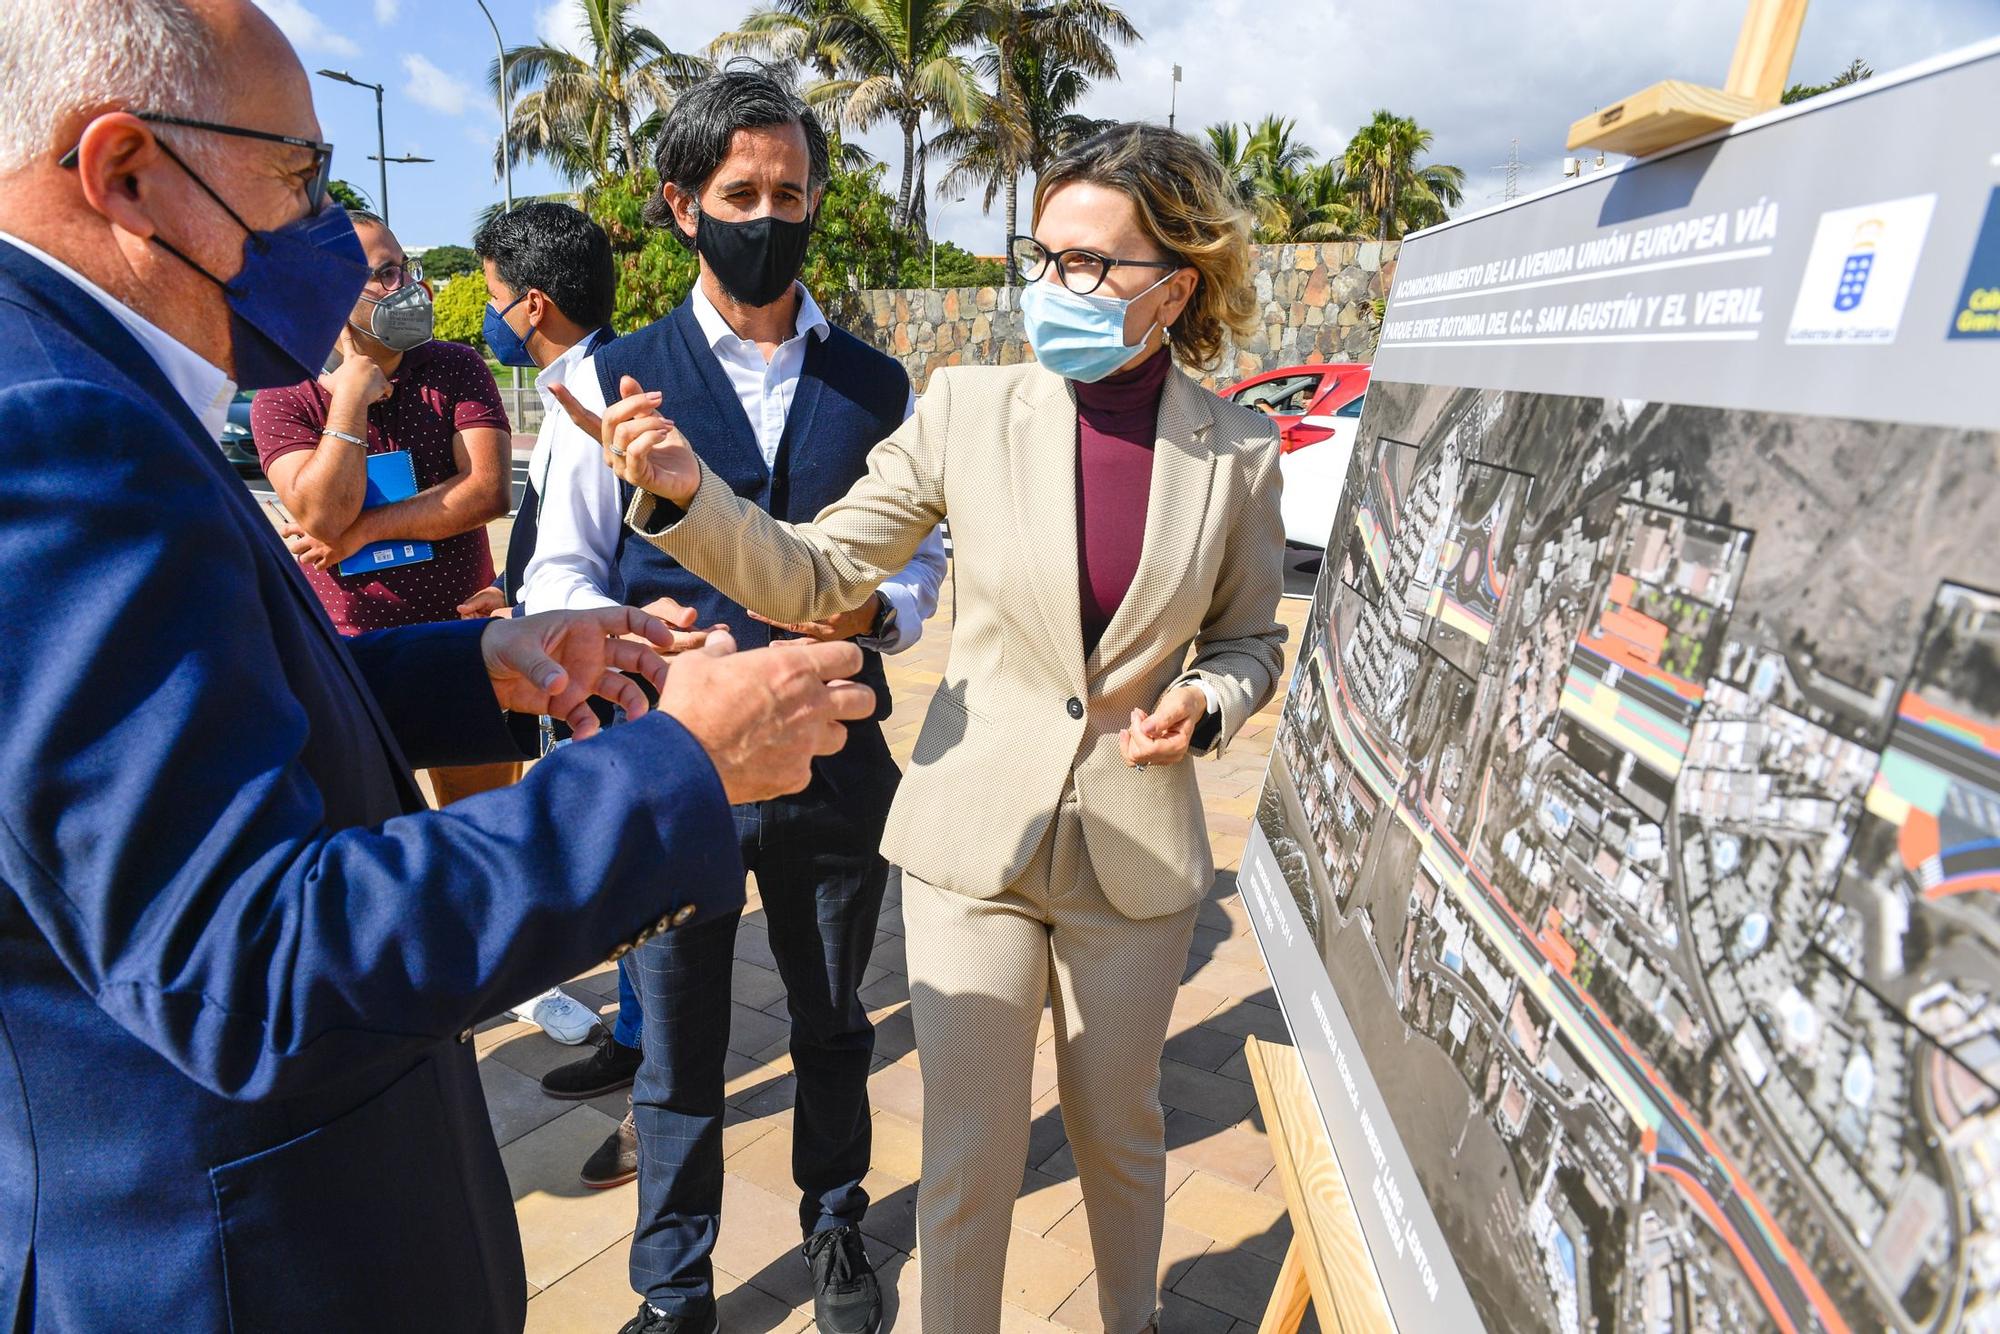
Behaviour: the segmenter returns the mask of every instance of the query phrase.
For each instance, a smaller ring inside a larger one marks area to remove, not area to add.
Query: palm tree
[[[571,0],[588,28],[585,56],[548,44],[519,45],[506,53],[504,67],[513,109],[509,130],[495,154],[496,175],[504,160],[543,159],[571,183],[591,185],[644,166],[644,149],[678,90],[705,75],[710,67],[703,58],[674,52],[653,32],[632,22],[636,0]],[[502,63],[497,61],[489,68],[489,88],[500,92]]]
[[[984,113],[985,101],[971,66],[958,50],[976,38],[985,15],[982,0],[846,0],[847,17],[837,26],[841,38],[838,77],[818,80],[807,89],[807,99],[817,108],[830,109],[849,130],[864,131],[887,119],[901,129],[905,150],[894,223],[900,235],[922,230],[924,219],[922,170],[925,153],[921,130],[926,119],[942,119],[955,126],[971,126]]]
[[[1117,5],[1106,0],[985,0],[981,31],[987,45],[978,60],[979,71],[992,85],[986,117],[978,128],[985,133],[987,165],[974,171],[986,186],[985,205],[990,212],[997,183],[1005,197],[1004,216],[1007,236],[1017,231],[1019,177],[1024,170],[1038,173],[1057,150],[1098,125],[1071,112],[1095,78],[1115,78],[1118,69],[1111,43],[1130,44],[1140,35]]]
[[[1259,214],[1258,240],[1264,243],[1307,242],[1339,240],[1354,235],[1365,220],[1356,211],[1350,186],[1337,163],[1323,161],[1303,169],[1286,169],[1269,178]]]
[[[1358,130],[1343,155],[1343,168],[1367,213],[1377,224],[1377,239],[1388,240],[1412,229],[1443,220],[1449,209],[1460,203],[1466,173],[1458,167],[1440,164],[1417,165],[1417,158],[1432,146],[1433,134],[1408,118],[1377,109],[1370,123]]]
[[[957,193],[980,188],[983,208],[990,213],[996,198],[1004,197],[1004,236],[1019,231],[1018,190],[1023,171],[1038,177],[1058,154],[1114,123],[1073,111],[1092,84],[1088,72],[1059,51],[1024,50],[1017,55],[1007,81],[1010,96],[989,95],[987,116],[971,128],[951,128],[933,142],[932,148],[955,163],[941,183],[946,192]],[[997,63],[997,49],[980,57],[982,66],[991,70]],[[1018,280],[1010,267],[1005,278],[1010,285]]]
[[[796,80],[802,71],[810,71],[818,81],[832,81],[848,63],[850,7],[846,0],[776,0],[749,12],[739,28],[720,34],[709,46],[710,57],[718,60],[730,54],[748,53],[761,57]]]
[[[1235,187],[1239,200],[1256,218],[1256,239],[1263,243],[1336,239],[1354,232],[1355,220],[1349,185],[1338,163],[1316,163],[1317,151],[1296,137],[1296,122],[1270,114],[1255,124],[1216,124],[1206,130],[1210,149]]]
[[[1232,121],[1209,125],[1205,132],[1211,152],[1221,166],[1227,178],[1234,184],[1239,202],[1247,208],[1255,204],[1256,186],[1251,165],[1244,152],[1244,137],[1239,126]]]

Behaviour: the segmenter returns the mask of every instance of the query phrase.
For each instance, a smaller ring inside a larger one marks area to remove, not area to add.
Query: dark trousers
[[[792,1173],[799,1187],[802,1236],[860,1221],[869,1202],[861,1183],[871,1163],[871,1125],[866,1083],[874,1048],[873,1027],[857,994],[872,949],[888,871],[872,834],[858,839],[854,821],[811,792],[804,796],[735,808],[745,867],[756,876],[771,948],[787,993],[796,1084]],[[722,1133],[735,940],[740,914],[659,934],[631,954],[643,1017],[640,1038],[644,1059],[634,1087],[633,1110],[639,1141],[639,1211],[630,1260],[631,1285],[658,1309],[676,1313],[713,1294],[711,1256],[719,1225],[724,1173]]]

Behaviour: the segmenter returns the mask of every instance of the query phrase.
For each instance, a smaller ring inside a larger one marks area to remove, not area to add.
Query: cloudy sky
[[[1557,182],[1567,125],[1593,109],[1667,76],[1720,86],[1744,9],[1743,0],[1693,0],[1605,4],[1598,0],[1402,0],[1392,5],[1336,0],[1126,0],[1125,9],[1144,39],[1121,55],[1121,79],[1095,89],[1084,110],[1101,117],[1167,119],[1173,65],[1183,67],[1176,124],[1185,129],[1276,113],[1296,119],[1303,140],[1333,154],[1378,106],[1415,118],[1435,133],[1434,157],[1467,170],[1466,211],[1501,200],[1510,143],[1517,139],[1523,192]],[[476,212],[502,195],[490,163],[500,115],[484,89],[494,39],[474,0],[257,0],[290,36],[308,69],[335,68],[385,86],[388,152],[436,158],[431,165],[389,165],[392,220],[407,246],[467,241]],[[1813,0],[1793,71],[1794,80],[1823,81],[1858,56],[1882,72],[2000,32],[2000,0]],[[376,195],[374,100],[370,92],[315,78],[315,97],[325,135],[339,146],[336,173]],[[753,5],[746,0],[641,0],[639,15],[676,50],[696,51]],[[536,39],[576,45],[575,0],[487,0],[509,46]],[[981,215],[977,202],[932,198],[931,217],[937,233],[983,254],[999,251],[1002,222]],[[890,163],[892,185],[900,166],[900,136],[879,128],[859,141]],[[515,172],[517,195],[562,189],[552,173],[533,165]]]

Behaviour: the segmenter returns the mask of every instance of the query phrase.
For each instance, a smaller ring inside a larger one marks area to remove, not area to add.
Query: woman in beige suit
[[[1052,992],[1061,1108],[1087,1207],[1105,1329],[1133,1334],[1156,1323],[1165,1165],[1159,1070],[1168,1018],[1213,865],[1189,752],[1217,752],[1274,691],[1282,663],[1278,446],[1268,419],[1218,399],[1172,364],[1212,365],[1227,330],[1245,336],[1254,324],[1247,223],[1215,161],[1186,135],[1130,124],[1104,133],[1059,160],[1038,180],[1034,234],[1011,242],[1035,364],[936,371],[914,417],[873,451],[868,475],[810,525],[788,527],[731,494],[634,383],[602,423],[608,463],[641,489],[627,518],[640,533],[734,598],[779,622],[809,622],[857,606],[947,517],[954,542],[957,618],[951,655],[895,806],[882,851],[902,868],[912,1007],[926,1096],[920,1223],[923,1325],[932,1334],[990,1334],[999,1327],[1005,1254],[1029,1136],[1031,1067],[1042,1005]]]

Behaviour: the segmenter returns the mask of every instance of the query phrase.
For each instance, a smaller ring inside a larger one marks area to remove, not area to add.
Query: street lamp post
[[[1170,103],[1169,126],[1170,130],[1174,128],[1177,105],[1177,97],[1178,87],[1182,79],[1182,67],[1177,63],[1172,66],[1172,87],[1170,95]]]
[[[381,171],[386,172],[386,164],[391,163],[405,164],[430,163],[435,159],[407,154],[402,156],[389,157],[378,155],[370,155],[370,159],[381,163]],[[382,177],[385,203],[382,215],[385,223],[389,221],[386,204],[386,175]]]
[[[499,75],[499,94],[502,117],[502,156],[505,205],[510,213],[513,205],[511,182],[511,118],[508,89],[505,47],[498,26],[484,0],[475,0],[487,20],[495,38]],[[521,415],[522,373],[520,367],[513,367],[511,377],[513,418],[519,420]]]
[[[511,185],[511,145],[509,141],[511,122],[506,72],[506,53],[499,30],[484,0],[475,0],[487,20],[495,38],[499,72],[499,94],[501,103],[503,151],[502,156],[506,207],[510,212],[514,204]]]
[[[370,159],[378,162],[379,201],[381,213],[385,223],[389,220],[389,203],[386,165],[389,160],[386,154],[386,142],[383,105],[384,86],[355,78],[348,72],[321,68],[317,73],[330,79],[373,91],[376,103],[378,127],[378,155]]]

